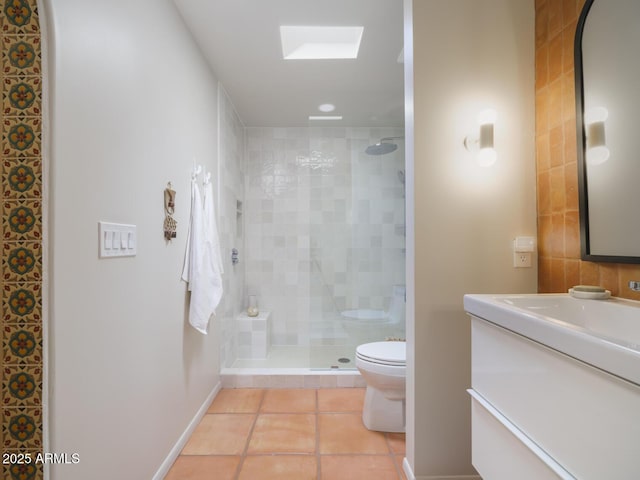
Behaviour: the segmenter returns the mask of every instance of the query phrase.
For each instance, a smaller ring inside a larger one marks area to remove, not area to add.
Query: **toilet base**
[[[391,400],[385,397],[381,391],[371,386],[367,386],[365,395],[365,399],[362,417],[364,425],[367,429],[375,431],[405,433],[405,399]]]

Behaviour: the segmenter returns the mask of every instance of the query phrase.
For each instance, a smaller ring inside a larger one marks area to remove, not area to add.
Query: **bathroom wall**
[[[414,111],[408,110],[408,143],[413,139],[412,167],[415,181],[407,190],[408,203],[414,207],[415,231],[408,231],[407,247],[408,261],[415,264],[415,289],[408,290],[408,305],[415,304],[414,315],[409,314],[407,328],[408,349],[407,396],[407,457],[416,479],[460,479],[477,478],[471,464],[470,400],[465,391],[470,385],[470,325],[462,303],[464,293],[536,292],[537,268],[513,268],[512,239],[518,235],[536,235],[536,220],[534,110],[534,1],[506,0],[407,0],[408,8],[413,15],[413,66],[408,62],[409,84],[413,83]],[[496,109],[495,142],[498,160],[491,168],[479,167],[463,145],[463,139],[475,128],[477,113],[488,107]]]
[[[49,349],[50,440],[49,451],[79,454],[80,463],[52,465],[51,480],[151,478],[219,382],[219,320],[213,320],[206,337],[187,324],[188,295],[181,277],[190,207],[190,174],[194,160],[212,172],[216,186],[220,172],[232,170],[228,163],[218,167],[218,112],[217,83],[170,0],[94,0],[58,0],[45,2],[49,20],[48,53],[51,128],[48,183]],[[132,258],[98,259],[98,224],[99,220],[137,225],[138,254]],[[177,239],[167,243],[163,236],[163,191],[170,181],[176,193]],[[225,202],[236,191],[232,185],[215,195]],[[226,132],[224,151],[234,156],[232,140]],[[233,305],[225,303],[224,312],[233,312]],[[225,271],[232,272],[230,264],[225,262]]]
[[[536,154],[538,199],[539,275],[538,287],[540,292],[566,292],[572,285],[583,284],[600,285],[610,290],[614,296],[640,299],[640,293],[629,291],[628,281],[640,278],[640,266],[619,264],[586,262],[580,260],[580,234],[578,200],[576,115],[575,111],[574,40],[577,22],[585,0],[535,0],[536,16],[535,38],[536,56]]]
[[[404,168],[403,141],[398,139],[398,151],[382,156],[369,156],[364,153],[366,146],[385,136],[403,136],[402,129],[337,128],[302,127],[298,128],[247,128],[246,204],[245,209],[247,294],[257,294],[261,310],[272,311],[272,343],[278,345],[298,345],[349,344],[339,321],[339,311],[360,308],[385,310],[389,308],[393,284],[404,284],[404,186],[401,180]]]

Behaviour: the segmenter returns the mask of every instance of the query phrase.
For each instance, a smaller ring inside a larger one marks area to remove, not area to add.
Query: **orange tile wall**
[[[616,296],[640,300],[640,293],[630,291],[627,285],[629,280],[640,280],[640,265],[585,262],[580,259],[580,242],[578,192],[577,149],[573,47],[577,22],[585,0],[535,0],[536,18],[535,32],[536,70],[536,145],[539,258],[538,291],[542,293],[566,292],[571,286],[579,284],[600,285],[610,290]]]

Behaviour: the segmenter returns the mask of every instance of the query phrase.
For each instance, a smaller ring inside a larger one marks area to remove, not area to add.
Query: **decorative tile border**
[[[24,451],[34,450],[41,451],[42,447],[42,411],[40,408],[18,407],[3,407],[2,433],[3,447],[5,451]]]
[[[37,76],[41,75],[41,56],[40,39],[39,35],[3,35],[2,42],[2,71],[5,76],[16,76],[23,78]]]
[[[31,324],[41,324],[42,319],[41,310],[42,312],[41,284],[37,282],[30,282],[26,283],[16,283],[18,284],[5,283],[3,287],[2,297],[3,317],[2,319],[5,325],[11,323],[20,325]]]
[[[42,364],[42,327],[38,324],[32,324],[23,326],[15,324],[5,324],[2,334],[2,362],[6,365],[25,366]]]
[[[26,241],[24,242],[7,242],[2,244],[2,279],[4,283],[10,283],[39,282],[41,279],[42,265],[42,246],[40,242]]]
[[[40,32],[38,12],[35,0],[4,0],[2,7],[2,30],[3,34],[34,34],[39,35]]]
[[[33,462],[29,464],[22,462],[18,463],[3,465],[2,478],[8,480],[39,480],[44,478],[43,469],[43,463],[37,463]],[[34,451],[32,452],[25,452],[30,454],[30,458],[35,459],[40,451]]]
[[[0,177],[2,181],[2,244],[0,270],[2,277],[2,348],[0,360],[2,375],[2,453],[42,453],[43,439],[42,399],[43,391],[42,280],[43,265],[42,256],[42,108],[43,99],[42,82],[42,60],[39,18],[36,0],[0,0],[0,70],[2,109],[0,147]],[[42,465],[3,465],[2,479],[36,480],[44,478]]]
[[[41,200],[7,200],[3,202],[2,209],[2,217],[3,239],[6,241],[15,241],[35,239],[41,240],[42,236],[42,227]]]
[[[3,195],[4,199],[16,199],[41,198],[42,172],[42,166],[40,158],[5,158],[2,164],[1,171],[2,175]]]
[[[2,384],[2,390],[3,394],[2,398],[3,406],[31,406],[35,405],[40,406],[42,403],[42,367],[29,365],[27,366],[5,366],[3,373]]]
[[[41,131],[41,119],[36,117],[26,117],[22,118],[4,117],[3,122],[2,151],[4,157],[38,157],[41,153],[41,144],[42,140]]]

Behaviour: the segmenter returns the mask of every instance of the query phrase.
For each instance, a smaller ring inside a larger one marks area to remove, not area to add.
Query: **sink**
[[[640,479],[640,464],[638,460],[638,441],[640,430],[640,302],[615,298],[604,300],[579,299],[566,294],[504,295],[464,295],[464,307],[471,317],[471,334],[472,462],[483,478],[497,480],[525,479],[534,480],[569,480]]]
[[[640,302],[616,298],[601,300],[578,299],[565,294],[491,295],[469,294],[464,296],[464,307],[468,313],[500,326],[640,386]]]

